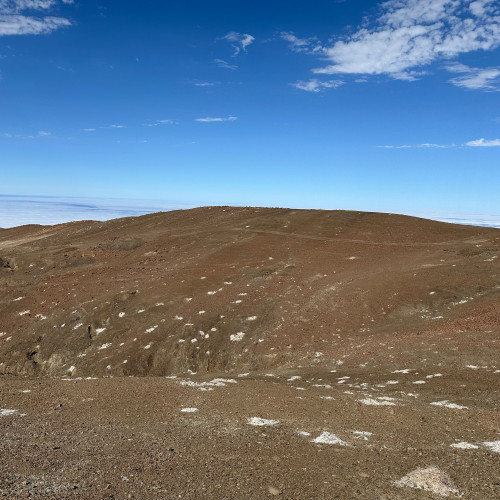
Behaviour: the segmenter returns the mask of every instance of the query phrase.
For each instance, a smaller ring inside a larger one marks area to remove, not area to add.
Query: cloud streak
[[[398,145],[383,145],[377,146],[377,148],[388,149],[411,149],[420,148],[443,149],[447,149],[459,147],[455,144],[444,144],[425,143],[421,144],[416,144],[412,145],[408,144]],[[473,140],[467,142],[461,145],[463,147],[500,147],[500,139],[493,139],[489,140],[482,138],[481,139]]]
[[[301,38],[297,37],[294,33],[290,32],[281,32],[280,35],[281,38],[289,43],[289,47],[292,51],[297,52],[315,53],[319,52],[324,49],[318,41],[316,37],[305,38]]]
[[[33,135],[26,135],[20,134],[4,133],[0,135],[8,139],[31,139],[47,137],[52,135],[51,132],[45,131],[40,131]]]
[[[234,70],[238,69],[238,66],[234,65],[233,65],[222,59],[214,59],[215,64],[216,64],[220,67],[227,69]]]
[[[489,140],[482,138],[480,139],[479,139],[467,142],[465,145],[471,147],[500,147],[500,139],[495,139]]]
[[[154,122],[148,123],[144,123],[143,126],[150,127],[154,127],[164,125],[172,125],[177,123],[170,119],[160,119],[162,120],[157,120]]]
[[[449,72],[462,74],[462,75],[449,80],[453,85],[471,90],[475,90],[496,91],[500,90],[500,67],[479,68],[469,67],[462,64],[453,64],[446,67]]]
[[[34,35],[47,34],[61,28],[71,26],[71,21],[66,18],[51,16],[44,16],[51,8],[57,5],[56,0],[0,0],[0,36],[27,35]],[[39,11],[40,15],[33,15],[32,11]],[[63,4],[73,3],[67,0],[63,0]],[[26,16],[25,11],[31,12]]]
[[[308,92],[317,93],[321,92],[327,89],[337,88],[344,84],[345,82],[341,80],[335,80],[321,81],[317,79],[311,79],[308,81],[299,81],[295,83],[289,84],[299,89]]]
[[[237,120],[237,117],[233,116],[223,118],[221,117],[214,117],[196,118],[195,121],[198,122],[205,123],[222,122],[233,121]]]
[[[455,144],[444,145],[440,144],[428,143],[421,143],[423,144],[411,145],[406,144],[402,145],[383,145],[377,146],[377,148],[390,149],[400,149],[421,148],[442,149],[446,149],[455,147]]]

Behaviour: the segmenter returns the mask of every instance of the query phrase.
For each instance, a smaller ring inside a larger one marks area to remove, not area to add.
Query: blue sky
[[[175,200],[198,203],[358,209],[398,212],[449,211],[500,213],[500,4],[498,0],[391,0],[385,3],[357,0],[259,1],[248,2],[171,0],[167,1],[0,0],[0,194],[37,195]]]

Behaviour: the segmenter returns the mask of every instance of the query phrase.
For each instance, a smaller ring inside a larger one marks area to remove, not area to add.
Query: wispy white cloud
[[[176,123],[174,120],[168,119],[160,119],[162,120],[157,120],[153,122],[148,123],[144,123],[143,126],[152,127],[164,125],[172,125]]]
[[[235,51],[233,57],[237,56],[241,51],[246,52],[248,46],[252,44],[255,39],[252,35],[239,33],[234,31],[231,31],[224,36],[219,39],[225,40],[231,43]]]
[[[9,139],[31,139],[47,137],[52,135],[51,132],[45,131],[40,131],[35,134],[27,134],[29,135],[24,134],[20,134],[4,133],[0,135],[2,136]]]
[[[299,81],[295,83],[289,84],[301,90],[309,92],[318,93],[327,89],[337,88],[345,83],[344,81],[340,80],[333,80],[321,81],[317,79],[311,79],[308,81]]]
[[[318,41],[316,37],[302,38],[297,37],[294,33],[290,32],[281,32],[280,35],[281,38],[289,43],[290,49],[296,52],[302,52],[313,53],[318,52],[322,50],[322,46]]]
[[[488,140],[482,138],[476,140],[470,141],[465,144],[466,146],[475,147],[500,147],[500,139],[496,139]]]
[[[94,132],[97,130],[94,128],[86,128],[84,129],[83,130],[83,131],[88,132]]]
[[[45,16],[41,13],[47,13],[51,8],[56,6],[58,2],[55,0],[0,0],[0,36],[17,35],[31,35],[46,34],[63,27],[71,26],[72,22],[66,18],[51,16]],[[35,15],[33,11],[39,11],[40,15]],[[65,3],[72,3],[72,1],[62,0]],[[24,14],[27,11],[29,15]]]
[[[469,0],[388,0],[379,5],[378,15],[366,19],[351,35],[337,39],[334,43],[323,47],[317,53],[329,61],[328,65],[314,69],[315,74],[387,75],[395,79],[412,80],[421,77],[426,66],[441,60],[452,60],[460,55],[479,50],[492,50],[500,46],[500,3],[496,0],[477,0],[473,2]],[[293,50],[307,50],[311,45],[310,39],[301,39],[292,34],[287,33],[283,38],[290,42]],[[482,75],[486,80],[491,79],[491,73]]]
[[[443,149],[453,148],[457,145],[453,144],[445,144],[425,143],[420,144],[410,145],[409,144],[397,145],[385,145],[377,146],[378,148],[389,149],[403,149],[420,148]]]
[[[425,143],[419,144],[387,145],[383,145],[377,146],[378,148],[389,149],[404,149],[425,148],[442,149],[446,149],[460,147],[500,147],[500,139],[493,139],[489,140],[482,138],[475,140],[469,141],[461,145],[451,144],[443,144]]]
[[[473,90],[493,90],[497,91],[500,90],[500,67],[479,68],[469,67],[465,65],[456,63],[445,66],[447,70],[453,73],[460,73],[463,75],[450,79],[450,82],[457,86]]]
[[[195,119],[195,121],[204,123],[219,122],[233,121],[237,120],[237,117],[233,116],[223,118],[221,117],[211,117],[199,118]]]
[[[121,129],[126,128],[122,125],[118,124],[113,124],[106,127],[102,127],[105,128]]]
[[[210,82],[198,82],[193,84],[195,86],[201,87],[205,87],[214,86],[214,83]]]
[[[220,59],[214,59],[214,62],[220,67],[232,70],[236,70],[238,67],[239,66],[233,65],[224,60]]]

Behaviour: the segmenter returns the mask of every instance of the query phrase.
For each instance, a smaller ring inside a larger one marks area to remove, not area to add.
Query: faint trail
[[[289,233],[271,230],[244,229],[240,228],[232,228],[233,231],[249,232],[291,237],[303,239],[348,243],[352,243],[379,246],[391,246],[398,247],[403,246],[407,247],[432,246],[447,246],[455,244],[461,244],[466,243],[463,241],[433,242],[424,243],[424,242],[407,243],[401,242],[400,243],[394,242],[379,242],[366,240],[339,238],[333,238],[309,235],[293,233]]]

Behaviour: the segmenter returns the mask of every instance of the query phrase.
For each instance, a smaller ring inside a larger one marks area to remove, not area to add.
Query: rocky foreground
[[[32,226],[0,230],[0,493],[5,498],[187,498],[394,499],[459,498],[500,498],[500,230],[454,225],[389,214],[249,208],[211,207],[103,222],[80,222],[48,227]]]

